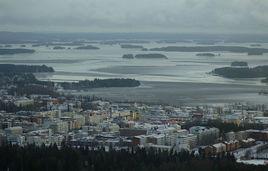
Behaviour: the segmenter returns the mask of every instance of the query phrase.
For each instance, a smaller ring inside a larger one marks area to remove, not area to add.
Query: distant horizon
[[[222,41],[227,42],[248,43],[252,42],[253,43],[268,43],[268,34],[252,33],[199,33],[195,32],[191,33],[184,33],[180,32],[174,33],[152,32],[18,32],[4,31],[0,31],[0,43],[11,43],[37,42],[35,41],[42,42],[49,42],[57,40],[60,41],[90,40],[102,40],[100,41],[111,40],[129,39],[138,40],[171,40],[184,41],[182,40],[191,41],[196,41],[198,42],[203,41],[205,42],[210,41],[214,41],[214,43]]]
[[[101,32],[93,31],[14,31],[4,30],[0,30],[0,33],[24,33],[43,34],[160,34],[175,35],[173,34],[182,35],[268,35],[268,32],[245,32],[164,32],[158,31],[154,32],[138,31],[122,31],[118,32],[114,31],[99,31]]]

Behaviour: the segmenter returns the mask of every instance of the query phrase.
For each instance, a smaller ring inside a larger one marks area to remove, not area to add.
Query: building
[[[148,136],[146,140],[146,143],[149,144],[149,143],[157,145],[163,145],[167,144],[165,142],[166,136],[164,134],[160,134],[156,135],[158,134],[154,134],[149,136]]]
[[[212,148],[213,154],[217,154],[221,153],[226,152],[226,145],[223,143],[218,143],[213,145],[212,144]]]
[[[188,147],[190,149],[195,148],[197,144],[197,135],[191,134],[186,134],[188,135],[183,135],[178,137],[177,139],[176,146],[179,147]]]
[[[197,141],[198,145],[207,145],[212,144],[216,142],[217,142],[217,141],[219,137],[219,132],[220,132],[218,128],[208,128],[201,126],[193,126],[195,127],[191,127],[189,130],[191,134],[197,135]]]
[[[53,133],[63,133],[63,134],[68,132],[69,130],[69,126],[68,122],[59,120],[52,122],[49,127],[51,130],[52,128]]]
[[[119,129],[120,135],[120,136],[131,137],[137,136],[140,135],[146,135],[148,131],[146,130],[148,129],[136,128],[121,128]]]

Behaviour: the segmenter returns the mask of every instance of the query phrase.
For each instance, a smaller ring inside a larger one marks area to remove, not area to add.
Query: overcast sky
[[[248,32],[253,33],[257,32],[267,33],[268,29],[268,0],[0,0],[0,31],[35,31],[39,32],[46,31],[83,32],[209,32],[213,32],[217,33],[226,32]]]

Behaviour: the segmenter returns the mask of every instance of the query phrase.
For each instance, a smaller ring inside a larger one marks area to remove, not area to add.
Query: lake
[[[262,84],[259,79],[228,79],[208,74],[214,69],[219,67],[228,66],[234,61],[245,61],[251,66],[264,65],[268,65],[268,54],[257,56],[248,56],[247,54],[239,53],[220,52],[220,56],[210,57],[200,56],[196,56],[197,53],[189,52],[157,52],[166,55],[169,59],[122,59],[123,54],[130,54],[155,53],[155,52],[143,51],[136,49],[123,49],[118,45],[106,45],[97,43],[93,45],[101,48],[98,50],[77,50],[70,46],[71,49],[53,50],[53,46],[48,46],[34,47],[30,44],[26,44],[25,48],[36,49],[36,53],[30,54],[0,55],[0,63],[25,64],[30,64],[34,65],[45,64],[54,68],[56,72],[52,74],[37,74],[37,77],[42,80],[63,81],[75,81],[87,79],[102,78],[134,78],[142,82],[142,86],[137,88],[116,88],[94,89],[86,94],[94,94],[105,97],[118,100],[143,101],[167,103],[188,103],[192,104],[203,103],[225,103],[237,101],[245,102],[268,103],[268,97],[262,95],[258,95],[259,90],[266,89],[266,84]],[[151,48],[169,46],[198,46],[194,43],[160,43],[150,42],[152,43],[139,44],[147,48]],[[239,44],[231,43],[218,43],[217,45],[240,46],[251,47],[248,43]],[[262,48],[268,48],[268,43],[263,43]],[[13,49],[21,45],[13,45]]]

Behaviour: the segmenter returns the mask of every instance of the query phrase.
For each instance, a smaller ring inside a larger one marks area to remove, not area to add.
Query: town
[[[219,156],[229,153],[233,154],[238,162],[253,164],[257,162],[257,164],[265,165],[268,156],[265,152],[268,148],[268,106],[264,105],[253,105],[240,103],[221,106],[169,106],[138,103],[133,103],[113,102],[92,96],[83,96],[63,95],[56,97],[52,97],[48,95],[35,95],[25,96],[7,95],[5,91],[1,91],[0,108],[1,108],[0,117],[0,145],[7,144],[25,146],[32,144],[39,146],[46,145],[44,146],[56,145],[60,148],[63,144],[74,148],[85,147],[91,150],[97,149],[102,146],[108,151],[111,149],[118,150],[134,148],[151,148],[162,151],[188,151],[196,155],[201,155],[206,157]]]

